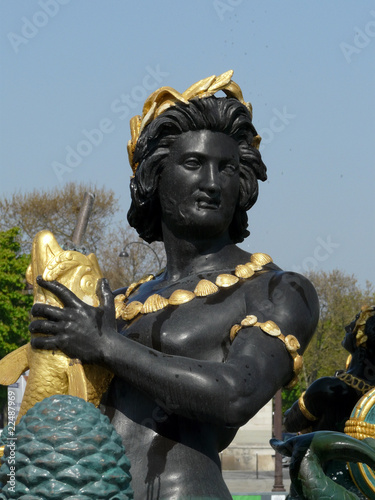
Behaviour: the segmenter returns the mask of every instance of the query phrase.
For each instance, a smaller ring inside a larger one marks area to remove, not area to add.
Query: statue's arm
[[[183,415],[195,419],[236,427],[242,425],[264,405],[282,385],[288,383],[292,376],[292,360],[282,341],[266,334],[257,327],[245,328],[238,333],[231,346],[226,362],[205,361],[164,354],[140,344],[117,333],[114,322],[113,297],[108,287],[102,282],[102,307],[96,308],[76,303],[75,296],[55,282],[42,284],[62,299],[66,307],[58,312],[48,306],[36,305],[33,310],[33,316],[43,315],[48,320],[36,320],[30,325],[31,332],[52,333],[52,337],[36,337],[33,341],[34,347],[48,349],[61,349],[69,356],[78,358],[85,362],[100,364],[105,366],[129,384],[145,393],[167,411]],[[311,314],[303,315],[303,305],[290,289],[290,284],[281,280],[277,283],[282,289],[283,299],[277,299],[290,307],[289,315],[284,309],[282,317],[276,315],[280,304],[274,304],[274,311],[268,318],[278,323],[281,329],[298,335],[296,329],[301,328],[307,330],[313,329]],[[62,325],[54,327],[55,314],[63,316],[63,310],[69,316],[68,320],[62,320]],[[297,318],[289,319],[296,307]],[[293,293],[293,301],[288,297],[289,293]]]

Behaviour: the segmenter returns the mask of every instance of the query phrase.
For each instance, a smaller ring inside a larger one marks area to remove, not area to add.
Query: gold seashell
[[[137,282],[133,282],[127,288],[126,293],[125,295],[127,299],[131,294],[139,285],[139,283]]]
[[[254,273],[254,269],[251,267],[245,264],[246,265],[240,265],[236,266],[235,271],[235,275],[240,278],[244,278],[245,279],[251,277]]]
[[[300,344],[296,337],[292,335],[289,335],[285,337],[284,342],[288,351],[292,353],[298,351],[296,350],[300,348]]]
[[[298,375],[302,369],[303,365],[303,357],[297,354],[294,358],[294,363],[293,370],[296,376],[297,375]]]
[[[152,294],[145,302],[141,310],[141,313],[144,314],[155,312],[164,308],[169,305],[169,300],[157,294]]]
[[[281,333],[281,331],[279,327],[271,320],[269,320],[263,323],[259,323],[259,325],[258,326],[266,333],[272,336],[278,337]]]
[[[143,307],[142,303],[138,301],[133,301],[126,305],[126,306],[121,315],[122,319],[129,321],[138,315],[141,311]]]
[[[222,274],[217,276],[215,283],[220,287],[228,287],[232,286],[238,282],[239,278],[236,276],[229,274]]]
[[[117,319],[122,316],[122,312],[125,308],[125,303],[124,305],[125,298],[126,298],[124,294],[120,294],[116,296],[115,295],[114,302],[115,307],[116,319]]]
[[[233,325],[230,331],[230,341],[233,341],[237,334],[240,329],[241,331],[241,325],[236,324],[234,325]]]
[[[257,322],[258,321],[256,316],[254,315],[247,315],[241,322],[241,326],[247,327],[254,326]]]
[[[199,297],[202,297],[210,295],[216,293],[219,289],[214,283],[206,279],[203,279],[198,282],[194,291],[194,294]]]
[[[254,263],[250,262],[248,263],[246,263],[246,265],[248,268],[253,270],[253,272],[259,271],[263,269],[263,267],[259,264],[255,262]]]
[[[195,298],[195,294],[193,292],[185,290],[179,289],[173,292],[170,297],[168,301],[170,305],[178,305],[183,304],[189,302],[193,299]]]
[[[260,253],[255,253],[251,255],[251,262],[260,266],[263,266],[274,261],[272,259],[268,254]]]

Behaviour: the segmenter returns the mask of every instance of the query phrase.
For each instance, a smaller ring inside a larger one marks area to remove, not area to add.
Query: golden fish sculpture
[[[103,368],[95,365],[84,365],[77,359],[71,359],[59,350],[47,350],[35,349],[28,343],[4,357],[0,362],[0,384],[7,385],[15,383],[22,373],[29,369],[29,374],[25,391],[16,423],[16,425],[24,414],[38,402],[52,395],[63,394],[78,396],[98,406],[103,394],[107,389],[114,374]],[[94,254],[85,255],[80,252],[62,249],[50,231],[41,231],[35,236],[32,247],[32,261],[26,272],[26,281],[34,286],[34,303],[44,303],[63,308],[63,305],[55,295],[39,286],[36,281],[36,276],[41,275],[45,281],[57,280],[68,288],[83,302],[96,307],[100,304],[96,292],[96,286],[98,281],[102,276],[101,270]]]

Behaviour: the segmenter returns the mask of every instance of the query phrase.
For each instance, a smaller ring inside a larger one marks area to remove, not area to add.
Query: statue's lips
[[[197,201],[197,205],[198,209],[209,209],[214,210],[219,208],[220,206],[220,199],[214,199],[207,197],[204,198],[199,198]]]

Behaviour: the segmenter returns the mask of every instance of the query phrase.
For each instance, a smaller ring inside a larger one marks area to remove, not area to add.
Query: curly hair
[[[134,154],[134,161],[140,165],[130,183],[132,202],[128,214],[129,224],[136,229],[139,235],[147,242],[162,241],[161,211],[158,196],[158,187],[159,179],[174,140],[181,134],[190,131],[208,130],[227,134],[238,143],[240,162],[240,190],[233,219],[229,227],[229,235],[234,243],[240,242],[251,233],[247,230],[248,222],[247,211],[254,205],[258,196],[258,180],[267,180],[266,168],[257,149],[250,144],[257,133],[252,123],[250,114],[246,107],[235,98],[217,98],[213,96],[207,98],[196,98],[190,101],[188,105],[179,103],[170,108],[149,124],[140,135]]]

